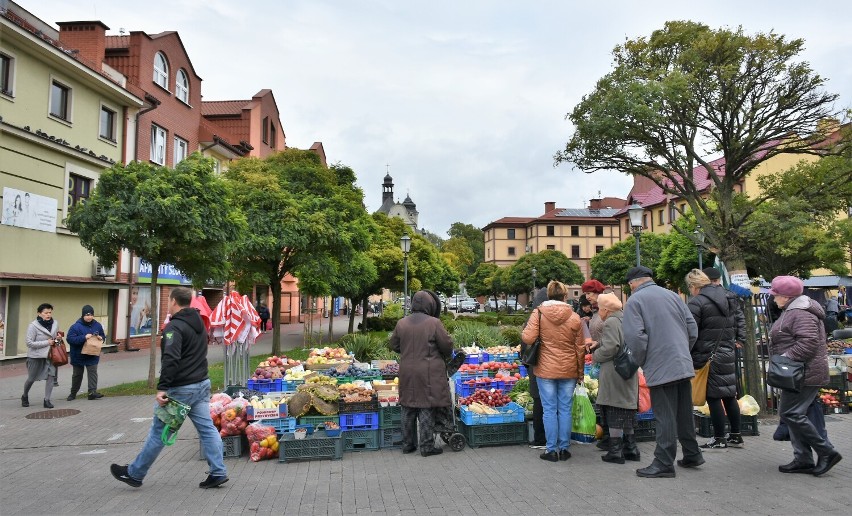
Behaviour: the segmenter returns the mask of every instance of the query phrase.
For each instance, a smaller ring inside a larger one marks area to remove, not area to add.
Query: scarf
[[[49,332],[53,331],[52,330],[53,324],[54,323],[53,319],[49,320],[44,320],[41,316],[37,316],[37,322]]]

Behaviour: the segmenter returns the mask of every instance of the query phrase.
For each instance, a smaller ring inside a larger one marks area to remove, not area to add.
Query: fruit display
[[[316,375],[316,373],[312,371],[307,370],[299,371],[295,371],[291,369],[286,372],[283,378],[287,381],[296,381],[305,380],[310,377]]]
[[[843,355],[846,348],[852,348],[852,340],[847,341],[841,340],[829,340],[827,344],[828,355]]]
[[[282,403],[286,403],[286,400],[283,400],[283,398],[267,398],[261,399],[254,395],[250,400],[251,408],[258,409],[272,409],[277,408]]]
[[[506,362],[498,362],[490,361],[480,364],[462,364],[457,372],[471,374],[491,371],[496,372],[501,370],[510,371],[519,371],[519,365],[517,364]]]
[[[346,368],[330,369],[327,373],[328,377],[337,378],[343,377],[359,379],[360,378],[371,378],[377,376],[377,371],[372,369],[364,369],[357,367],[354,365],[350,365]]]
[[[268,426],[258,423],[253,423],[246,428],[246,433],[250,447],[250,460],[254,462],[276,458],[278,457],[279,445],[274,427]]]
[[[481,353],[483,351],[477,346],[468,346],[466,347],[462,347],[461,349],[465,354],[470,355],[476,355]]]
[[[399,375],[399,363],[394,363],[392,364],[388,364],[383,367],[379,370],[380,374],[384,376]]]
[[[310,376],[305,380],[305,384],[309,385],[318,384],[323,384],[335,386],[337,385],[337,381],[335,379],[325,375],[318,375],[314,376]]]
[[[476,414],[489,415],[496,415],[501,413],[499,411],[491,407],[480,402],[473,402],[466,406],[470,411]]]
[[[829,389],[821,388],[819,392],[819,397],[825,407],[830,408],[834,408],[841,407],[842,403],[841,399],[842,395],[838,389]]]
[[[512,401],[508,395],[505,395],[502,389],[491,390],[481,389],[477,389],[471,396],[459,398],[459,405],[470,405],[475,403],[479,403],[491,407],[500,407],[504,406]]]
[[[504,346],[494,346],[486,348],[484,351],[490,355],[497,354],[507,354],[512,353],[517,351],[512,347],[508,346]]]
[[[278,379],[284,377],[288,369],[301,363],[297,360],[290,359],[285,356],[279,357],[274,355],[269,357],[265,360],[260,362],[252,375],[251,380],[257,381],[258,380]]]
[[[342,384],[338,386],[338,391],[343,403],[369,402],[373,399],[374,391],[362,385],[349,383],[347,384]]]

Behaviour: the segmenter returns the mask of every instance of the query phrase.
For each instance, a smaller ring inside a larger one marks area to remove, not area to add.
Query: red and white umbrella
[[[260,317],[247,296],[241,296],[238,292],[234,291],[224,297],[210,315],[210,323],[214,339],[225,344],[225,356],[224,367],[225,385],[242,385],[249,377],[248,372],[249,350],[259,335]]]

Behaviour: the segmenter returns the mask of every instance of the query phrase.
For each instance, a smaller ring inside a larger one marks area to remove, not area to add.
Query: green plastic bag
[[[593,406],[589,398],[586,387],[582,385],[577,385],[574,392],[572,412],[572,434],[595,437],[597,421]]]
[[[165,425],[161,435],[161,439],[164,445],[169,446],[176,442],[177,433],[192,408],[190,406],[176,400],[169,398],[166,404],[162,406],[158,406],[155,411],[156,417],[162,421]]]

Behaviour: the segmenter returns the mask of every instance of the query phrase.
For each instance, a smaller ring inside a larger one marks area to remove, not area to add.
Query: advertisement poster
[[[55,232],[57,219],[57,202],[55,198],[46,197],[10,188],[4,186],[3,191],[2,217],[0,223],[6,225],[42,231],[49,232]]]
[[[7,295],[7,287],[0,287],[0,356],[5,355],[5,337],[6,317]]]
[[[161,264],[158,270],[158,284],[164,284],[187,285],[191,284],[191,280],[187,278],[176,268],[172,265],[168,264]],[[150,283],[152,274],[152,265],[144,260],[140,260],[138,275],[138,281],[141,283]]]
[[[151,287],[142,287],[135,285],[130,287],[130,312],[131,316],[130,333],[131,336],[145,335],[150,335],[153,324],[151,306]]]

